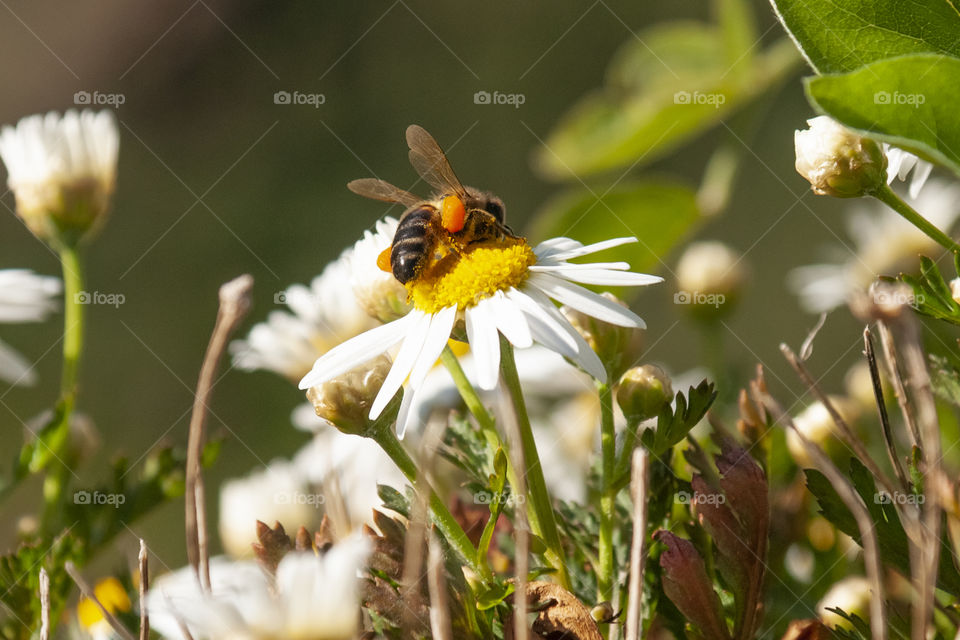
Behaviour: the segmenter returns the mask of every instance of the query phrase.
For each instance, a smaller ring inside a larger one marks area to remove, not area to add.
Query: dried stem
[[[530,631],[527,625],[527,576],[529,569],[529,524],[526,510],[517,505],[515,509],[516,519],[514,524],[515,534],[515,568],[516,572],[513,620],[514,625],[513,636],[515,640],[528,640]],[[502,383],[500,389],[500,420],[509,444],[508,450],[516,469],[526,469],[525,449],[522,445],[523,435],[516,414],[512,409],[511,401]],[[513,487],[513,496],[528,496],[526,474],[519,474],[516,480],[518,485]]]
[[[633,502],[634,521],[630,557],[630,573],[627,618],[626,619],[626,640],[640,640],[642,616],[643,577],[645,556],[644,547],[647,525],[647,503],[649,464],[648,454],[644,448],[640,447],[635,449],[632,458],[631,491]]]
[[[912,445],[918,446],[921,441],[920,433],[915,419],[911,399],[907,396],[900,371],[899,363],[891,332],[884,322],[879,324],[881,341],[888,370],[888,375],[893,385],[895,394],[910,435]]]
[[[873,590],[873,596],[870,600],[870,623],[873,640],[887,640],[888,628],[886,615],[882,568],[874,524],[866,506],[851,484],[820,446],[811,441],[797,428],[792,419],[772,396],[759,391],[755,385],[750,386],[755,402],[766,407],[776,420],[794,432],[817,467],[829,480],[837,494],[854,516],[861,535],[866,571]]]
[[[452,640],[452,627],[450,617],[444,572],[443,552],[440,544],[435,535],[431,534],[428,539],[428,585],[430,596],[430,621],[432,637],[436,640]]]
[[[39,574],[39,594],[41,609],[41,624],[39,634],[40,640],[49,640],[50,632],[50,608],[49,577],[47,571],[41,567]]]
[[[149,576],[148,555],[147,548],[143,539],[139,540],[140,545],[138,557],[139,579],[139,587],[138,591],[139,595],[140,623],[139,640],[148,640],[149,636],[149,620],[146,602],[146,595],[149,588]]]
[[[886,408],[883,391],[871,334],[869,327],[865,327],[863,334],[864,342],[864,353],[866,357],[871,377],[880,422],[888,456],[891,464],[904,492],[909,491],[909,483],[898,456]]]
[[[205,426],[209,401],[217,368],[228,342],[229,337],[249,310],[253,278],[248,275],[243,275],[222,285],[219,292],[219,308],[215,325],[203,360],[194,401],[189,430],[185,486],[185,523],[188,558],[204,590],[210,591],[209,559],[207,545],[207,532],[201,458],[205,437]]]
[[[71,561],[67,561],[65,565],[65,569],[69,576],[73,579],[83,596],[93,602],[99,608],[105,619],[113,630],[124,640],[134,640],[133,636],[101,602],[97,598],[90,586],[79,573]]]

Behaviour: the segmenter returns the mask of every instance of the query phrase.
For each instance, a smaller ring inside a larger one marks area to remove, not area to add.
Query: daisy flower
[[[835,262],[815,264],[796,268],[788,274],[787,284],[799,297],[802,308],[812,313],[827,311],[844,304],[853,291],[864,290],[880,275],[895,275],[898,271],[915,269],[918,254],[936,257],[943,253],[942,247],[899,215],[880,203],[870,202],[857,202],[847,220],[848,235],[852,238],[855,252]],[[956,204],[960,199],[960,185],[933,179],[910,204],[935,226],[948,232],[960,214]]]
[[[61,283],[58,278],[37,275],[26,269],[0,269],[0,323],[42,322],[48,315],[57,309],[57,298],[61,291]],[[36,375],[30,363],[20,354],[11,347],[0,341],[0,379],[15,385],[33,385],[36,381]]]
[[[639,286],[662,282],[662,277],[628,272],[629,265],[623,262],[577,264],[568,261],[631,242],[636,238],[619,238],[585,246],[569,238],[553,238],[533,248],[521,237],[480,243],[464,253],[452,264],[425,274],[405,284],[413,309],[401,318],[368,331],[336,347],[320,357],[299,385],[302,390],[324,383],[399,345],[393,365],[372,405],[369,418],[376,419],[407,379],[408,383],[397,425],[401,435],[406,425],[406,412],[427,374],[441,354],[460,318],[465,324],[466,335],[475,359],[479,386],[487,391],[497,386],[500,358],[499,333],[520,350],[538,342],[575,362],[596,379],[607,380],[603,364],[550,299],[614,325],[638,328],[646,327],[641,318],[629,310],[575,283],[615,286]]]
[[[340,541],[323,554],[292,552],[286,554],[277,567],[275,579],[271,579],[255,561],[230,561],[223,557],[213,558],[210,563],[211,592],[203,592],[192,568],[188,566],[160,577],[151,586],[146,601],[152,628],[166,639],[185,640],[181,624],[194,640],[272,640],[278,638],[293,640],[347,640],[355,637],[360,617],[358,587],[358,574],[370,550],[369,541],[358,534]]]
[[[41,238],[48,239],[62,235],[74,240],[86,231],[106,213],[116,180],[119,133],[114,116],[108,111],[95,112],[87,110],[80,112],[71,110],[62,115],[55,112],[25,117],[14,127],[5,125],[0,133],[0,156],[7,167],[9,188],[15,193],[18,213],[30,229]]]

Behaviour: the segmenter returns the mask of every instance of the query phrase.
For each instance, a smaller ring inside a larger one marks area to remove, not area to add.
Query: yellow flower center
[[[94,588],[94,595],[110,613],[127,612],[131,610],[131,603],[126,591],[120,581],[115,578],[111,577],[100,581]],[[89,629],[96,624],[104,621],[104,617],[100,609],[92,599],[80,598],[77,607],[77,614],[79,621],[83,627]]]
[[[444,260],[405,285],[415,307],[423,312],[431,314],[453,305],[461,309],[471,306],[499,291],[519,286],[529,274],[529,267],[536,263],[536,254],[523,238],[508,239],[481,243],[463,252],[454,260]]]

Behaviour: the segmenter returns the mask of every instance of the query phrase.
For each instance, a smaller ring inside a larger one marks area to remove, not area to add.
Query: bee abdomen
[[[427,239],[433,219],[437,214],[436,209],[430,206],[421,206],[404,216],[397,228],[393,241],[391,253],[391,265],[393,274],[398,281],[404,284],[417,276],[422,268],[427,257],[428,244]]]

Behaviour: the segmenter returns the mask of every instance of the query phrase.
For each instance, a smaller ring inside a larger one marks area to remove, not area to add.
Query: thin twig
[[[210,591],[209,559],[207,545],[207,531],[201,457],[205,438],[205,426],[209,401],[217,368],[231,334],[249,310],[253,278],[249,275],[243,275],[222,285],[219,291],[219,307],[215,325],[202,363],[194,401],[189,430],[185,486],[185,522],[188,557],[204,591]]]
[[[648,454],[642,446],[634,450],[632,458],[631,491],[633,502],[634,521],[630,557],[630,573],[627,618],[626,619],[626,640],[640,640],[642,621],[642,606],[644,567],[645,561],[644,547],[647,525],[647,503],[649,463]]]
[[[90,586],[79,573],[71,561],[65,562],[65,569],[69,576],[73,579],[83,596],[94,603],[100,610],[104,618],[115,632],[125,640],[134,640],[134,637],[100,601],[96,596],[93,590]]]
[[[452,640],[452,627],[450,617],[444,572],[443,550],[435,534],[431,534],[428,539],[428,584],[430,595],[430,621],[432,637],[437,640]]]
[[[522,504],[516,504],[514,510],[516,517],[514,524],[515,540],[515,572],[516,570],[513,621],[513,636],[515,640],[528,640],[530,632],[527,622],[528,605],[527,598],[527,576],[529,569],[529,524],[526,510]],[[508,443],[508,453],[513,459],[514,468],[521,470],[527,469],[522,443],[522,435],[502,374],[499,389],[500,420]],[[526,473],[519,473],[516,478],[517,486],[512,487],[512,495],[524,498],[528,495],[527,490]]]
[[[148,555],[147,548],[143,539],[140,539],[140,547],[138,557],[139,579],[139,586],[138,590],[139,596],[140,620],[139,640],[148,640],[149,634],[149,619],[146,601],[146,597],[149,586],[149,576]]]
[[[852,451],[868,469],[871,473],[891,494],[897,490],[891,479],[883,472],[872,458],[864,445],[855,434],[829,398],[819,387],[807,369],[785,342],[780,344],[780,349],[788,362],[811,392],[824,406],[830,415],[837,428],[839,437]]]
[[[865,327],[863,332],[864,344],[864,353],[866,357],[870,373],[877,407],[887,452],[891,464],[904,492],[909,492],[909,483],[898,456],[887,411],[871,333],[869,327]]]
[[[882,580],[883,576],[875,528],[866,505],[842,472],[837,468],[820,446],[810,440],[797,428],[792,419],[771,395],[760,392],[753,385],[750,390],[754,394],[754,401],[766,407],[777,421],[793,431],[798,437],[804,448],[817,467],[828,479],[840,498],[853,515],[861,535],[861,542],[864,552],[864,559],[867,575],[873,590],[873,596],[870,600],[870,625],[873,640],[887,640],[888,632],[884,590]]]
[[[41,567],[39,574],[39,594],[41,609],[41,623],[39,635],[40,640],[49,640],[50,628],[50,608],[49,577],[45,568]]]
[[[892,335],[885,323],[879,323],[880,335],[889,377],[894,388],[895,395],[908,428],[912,446],[919,446],[922,439],[916,421],[911,401],[906,392],[900,370],[899,363]]]

